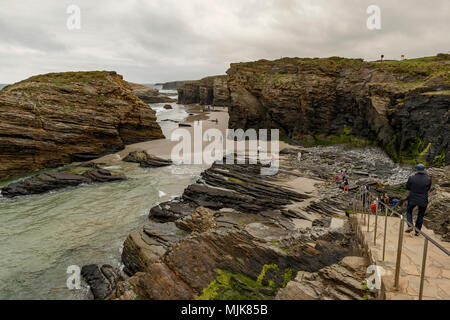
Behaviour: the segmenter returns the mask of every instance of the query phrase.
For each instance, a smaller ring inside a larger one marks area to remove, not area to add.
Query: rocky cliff
[[[230,116],[230,128],[277,128],[281,130],[281,136],[295,143],[307,145],[327,144],[348,141],[354,136],[382,145],[394,159],[399,161],[418,162],[425,162],[429,165],[440,166],[450,162],[450,55],[440,54],[434,57],[400,61],[378,62],[365,62],[359,59],[332,58],[324,59],[310,59],[286,58],[274,61],[261,60],[256,62],[232,64],[227,73],[227,85],[231,98],[229,110]]]
[[[161,86],[163,90],[176,90],[182,86],[185,82],[189,82],[187,81],[171,81],[173,82],[159,83],[155,84],[155,86]]]
[[[210,77],[207,77],[197,81],[190,81],[186,82],[178,88],[178,103],[183,104],[194,104],[222,106],[227,106],[230,101],[230,97],[227,85],[227,80],[226,76],[214,76]]]
[[[134,83],[129,83],[132,90],[135,95],[140,98],[143,102],[148,103],[165,103],[176,102],[176,100],[169,97],[160,93],[157,89],[143,85]]]
[[[44,168],[55,167],[75,161],[92,159],[106,153],[122,149],[125,144],[146,140],[163,138],[162,132],[156,121],[155,112],[134,95],[128,83],[119,75],[114,72],[79,72],[57,73],[36,76],[4,88],[0,93],[0,179]]]

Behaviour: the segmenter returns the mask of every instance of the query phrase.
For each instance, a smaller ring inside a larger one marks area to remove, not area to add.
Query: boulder
[[[82,267],[81,274],[83,279],[89,286],[90,292],[92,293],[94,300],[105,300],[112,292],[115,288],[118,282],[121,278],[119,274],[119,270],[115,269],[109,265],[104,265],[100,267],[99,265],[87,265]]]
[[[145,151],[134,151],[127,155],[127,156],[122,160],[126,162],[139,163],[141,167],[148,168],[169,166],[173,164],[171,160],[168,160],[164,159],[151,155],[150,155]]]

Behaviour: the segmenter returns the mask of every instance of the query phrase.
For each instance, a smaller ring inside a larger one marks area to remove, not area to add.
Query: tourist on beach
[[[413,223],[413,211],[416,206],[418,207],[418,215],[415,226],[417,230],[422,230],[423,221],[426,211],[428,204],[428,192],[430,191],[432,183],[431,179],[426,173],[426,167],[422,164],[420,164],[415,167],[417,173],[409,178],[406,187],[410,192],[408,199],[408,205],[406,213],[409,227],[405,232],[410,233],[415,229],[412,227]],[[416,231],[415,234],[417,236],[420,234]]]

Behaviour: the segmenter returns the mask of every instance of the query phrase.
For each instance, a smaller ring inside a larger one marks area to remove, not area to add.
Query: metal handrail
[[[400,268],[403,243],[404,229],[404,221],[406,220],[408,226],[411,228],[417,233],[421,235],[425,238],[420,281],[419,300],[422,300],[423,296],[424,280],[425,276],[426,262],[428,251],[428,243],[430,242],[447,255],[450,256],[450,252],[427,234],[417,228],[405,219],[404,215],[394,211],[394,209],[387,204],[383,204],[385,208],[385,223],[384,230],[383,253],[383,262],[385,259],[387,226],[388,211],[392,212],[390,216],[396,215],[400,218],[399,235],[396,264],[394,285],[397,290],[399,288]],[[360,187],[355,196],[353,208],[358,209],[357,203],[361,203],[361,212],[364,216],[364,225],[365,223],[367,214],[367,232],[370,232],[370,204],[373,197],[369,192]],[[374,233],[374,245],[376,245],[377,235],[377,227],[379,203],[378,197],[376,200],[376,207]],[[360,199],[356,199],[359,194]],[[369,196],[365,196],[366,193]],[[367,213],[363,212],[367,210]]]

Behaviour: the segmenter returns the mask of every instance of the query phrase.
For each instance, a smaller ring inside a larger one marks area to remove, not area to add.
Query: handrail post
[[[368,216],[367,227],[367,232],[371,231],[370,230],[370,215],[371,211],[370,204],[370,198],[368,195],[367,199],[368,197],[368,202],[367,209],[368,207],[367,213],[368,211],[367,218]]]
[[[379,201],[377,198],[376,203],[376,207],[375,220],[374,237],[374,244],[376,247],[377,233],[377,227],[378,213],[378,209]]]
[[[426,265],[428,246],[428,240],[429,239],[425,238],[423,253],[422,267],[421,274],[420,283],[419,300],[422,300],[423,296],[424,281],[425,275]]]
[[[398,242],[397,257],[395,273],[395,283],[394,285],[397,290],[399,289],[400,268],[401,264],[401,258],[403,241],[404,225],[404,216],[402,215],[400,219],[399,236]]]
[[[388,212],[388,208],[386,204],[385,206],[385,220],[384,233],[383,250],[383,261],[385,261],[386,243],[387,234],[387,230]]]

